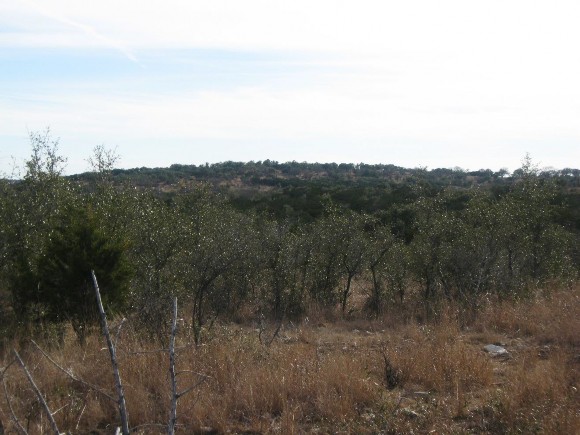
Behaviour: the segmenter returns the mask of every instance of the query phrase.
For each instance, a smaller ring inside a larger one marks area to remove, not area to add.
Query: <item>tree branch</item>
[[[111,362],[114,374],[118,396],[118,405],[121,419],[122,431],[123,435],[129,435],[130,431],[129,430],[128,415],[126,407],[125,397],[118,366],[115,347],[111,339],[106,316],[102,303],[99,287],[94,271],[91,271],[98,307],[100,313],[102,329],[106,339],[111,358]]]
[[[177,401],[179,397],[177,390],[177,383],[175,367],[175,339],[177,328],[177,297],[175,297],[173,303],[173,314],[169,349],[169,353],[170,367],[169,367],[171,382],[172,394],[170,415],[167,428],[168,432],[168,435],[174,435],[177,418]]]
[[[11,417],[12,419],[15,423],[20,432],[26,435],[28,435],[28,433],[24,427],[22,426],[20,422],[16,416],[12,406],[6,386],[5,380],[3,378],[2,380],[5,397],[10,411],[11,413]]]
[[[66,369],[61,366],[48,355],[35,341],[31,339],[31,343],[56,367],[68,376],[73,380],[82,384],[90,388],[106,397],[114,402],[118,401],[116,398],[105,392],[98,387],[83,380],[74,376],[72,372]]]
[[[22,368],[25,373],[27,378],[33,389],[38,399],[42,405],[47,415],[52,428],[55,435],[60,435],[60,432],[51,412],[42,394],[36,385],[32,377],[21,358],[16,349],[12,349],[15,355],[18,362]]]

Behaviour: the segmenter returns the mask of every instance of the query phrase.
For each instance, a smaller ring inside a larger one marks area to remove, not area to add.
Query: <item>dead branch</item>
[[[36,385],[32,377],[23,361],[17,351],[13,349],[15,355],[18,362],[22,368],[37,397],[39,401],[42,405],[47,415],[53,431],[57,435],[61,434],[51,412],[42,394]]]
[[[199,386],[204,382],[205,382],[205,379],[201,379],[195,384],[177,394],[177,398],[179,398],[183,396]]]
[[[177,401],[179,397],[177,390],[177,383],[175,367],[175,339],[177,328],[177,297],[175,297],[173,303],[173,315],[169,348],[170,372],[172,393],[170,417],[167,428],[168,432],[168,435],[174,435],[177,418]]]
[[[2,379],[3,387],[5,395],[6,400],[11,414],[11,417],[20,432],[26,435],[28,435],[28,433],[24,427],[22,426],[20,422],[16,416],[10,400],[5,381],[6,380]]]
[[[147,427],[152,427],[165,428],[166,426],[165,424],[157,423],[146,423],[134,427],[130,429],[134,432],[140,429]]]
[[[179,370],[181,371],[176,371],[176,376],[180,376],[178,375],[189,373],[194,374],[201,377],[208,378],[212,378],[211,376],[200,373],[193,370]]]
[[[57,368],[68,376],[73,380],[82,384],[111,400],[116,403],[117,399],[96,386],[76,377],[70,370],[67,370],[61,366],[46,353],[35,341],[31,339],[31,343]]]
[[[80,423],[82,417],[86,408],[86,402],[85,402],[83,407],[81,411],[77,420],[76,426],[76,430],[78,430]]]
[[[98,307],[100,313],[102,329],[106,339],[111,358],[111,362],[115,378],[117,392],[118,394],[118,403],[121,421],[123,435],[128,435],[129,433],[128,413],[127,413],[125,397],[120,375],[116,355],[116,350],[111,338],[107,322],[106,314],[103,307],[97,280],[94,271],[91,271]]]
[[[270,339],[267,344],[267,347],[269,347],[278,335],[280,331],[283,321],[283,317],[281,317],[279,321],[276,329],[274,333]]]
[[[116,350],[117,347],[117,344],[120,337],[121,330],[123,325],[126,321],[127,319],[124,317],[117,328],[117,332],[116,334],[114,346]]]
[[[0,379],[3,379],[5,373],[11,365],[15,362],[16,362],[16,359],[12,359],[9,364],[0,371]]]

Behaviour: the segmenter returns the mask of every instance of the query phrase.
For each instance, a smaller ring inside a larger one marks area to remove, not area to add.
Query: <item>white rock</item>
[[[492,344],[489,344],[483,347],[484,350],[489,353],[493,356],[506,356],[508,355],[508,351],[503,347]]]

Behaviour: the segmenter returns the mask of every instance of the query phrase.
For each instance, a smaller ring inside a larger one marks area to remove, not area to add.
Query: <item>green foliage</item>
[[[36,265],[20,261],[19,270],[12,282],[13,293],[20,312],[38,317],[32,320],[46,322],[70,322],[82,342],[89,327],[97,323],[98,315],[90,271],[94,270],[98,278],[104,305],[109,309],[118,310],[123,309],[128,290],[130,275],[130,269],[125,257],[126,245],[122,241],[112,239],[99,229],[95,217],[90,211],[76,209],[68,211],[62,224],[53,231]]]
[[[180,205],[182,211],[186,216],[183,222],[186,232],[185,243],[182,247],[183,253],[182,273],[186,295],[192,306],[192,323],[196,341],[200,340],[202,329],[209,315],[217,316],[235,306],[238,297],[245,295],[251,285],[251,281],[256,275],[255,271],[258,247],[255,243],[255,228],[251,218],[241,214],[227,206],[211,200],[206,192],[194,192],[184,196]]]
[[[89,327],[97,323],[98,316],[91,276],[92,269],[98,277],[104,305],[111,310],[123,310],[129,284],[131,271],[125,257],[126,246],[122,241],[111,239],[99,227],[93,214],[84,210],[72,210],[67,212],[61,224],[53,230],[41,256],[32,262],[20,257],[15,265],[15,271],[10,280],[15,307],[20,314],[31,321],[44,323],[49,322],[70,322],[82,342]]]
[[[416,231],[411,247],[413,255],[414,275],[423,285],[425,299],[433,298],[441,288],[446,297],[466,302],[475,308],[482,296],[492,292],[505,297],[516,297],[552,279],[568,280],[575,276],[573,261],[574,236],[555,223],[557,186],[549,180],[541,179],[527,160],[517,174],[517,181],[499,197],[480,190],[472,193],[464,207],[456,208],[458,192],[445,191],[433,198],[423,198],[416,202]]]
[[[91,201],[78,187],[62,176],[65,160],[58,153],[58,141],[51,139],[48,130],[41,134],[31,133],[32,155],[25,164],[26,172],[22,180],[3,185],[1,214],[6,218],[0,232],[2,238],[4,271],[2,281],[11,294],[12,307],[20,323],[35,322],[71,322],[80,338],[84,337],[86,328],[95,321],[95,306],[90,273],[93,268],[103,285],[103,300],[111,307],[122,308],[129,281],[129,267],[124,257],[125,243],[103,231],[102,223],[93,212],[88,210],[86,204]]]
[[[190,321],[197,342],[216,317],[236,318],[241,309],[278,318],[299,318],[312,302],[347,314],[354,281],[370,290],[366,308],[377,314],[388,304],[405,305],[409,289],[418,287],[429,315],[442,297],[476,308],[489,294],[517,298],[551,280],[568,281],[577,277],[580,266],[574,195],[578,175],[573,169],[555,173],[539,173],[528,159],[510,178],[505,171],[464,171],[460,169],[410,170],[389,165],[280,163],[273,161],[192,166],[174,165],[168,170],[143,168],[129,171],[115,170],[116,154],[98,146],[90,160],[94,173],[67,178],[61,174],[65,160],[58,155],[58,143],[47,133],[31,135],[32,153],[22,180],[0,181],[0,304],[9,292],[13,303],[0,314],[13,310],[24,319],[58,323],[72,322],[80,338],[95,320],[89,270],[95,269],[108,308],[129,309],[152,334],[163,334],[169,297],[177,295],[190,307]]]
[[[263,266],[262,279],[264,292],[263,299],[270,307],[275,318],[280,319],[290,311],[300,310],[294,303],[297,298],[292,293],[297,290],[294,272],[298,267],[294,249],[296,241],[287,224],[274,222],[264,222],[262,226],[262,248]]]
[[[367,302],[367,307],[372,313],[379,314],[382,310],[385,304],[397,301],[402,305],[408,283],[410,264],[410,251],[408,246],[401,240],[393,236],[391,228],[385,225],[377,224],[368,236],[368,250],[367,254],[368,266],[371,276],[370,296]]]
[[[323,305],[332,306],[340,300],[340,296],[338,288],[341,276],[341,238],[344,233],[340,222],[337,218],[337,213],[333,207],[327,211],[327,215],[316,222],[311,228],[311,236],[315,242],[309,269],[309,291],[312,298],[317,302]]]

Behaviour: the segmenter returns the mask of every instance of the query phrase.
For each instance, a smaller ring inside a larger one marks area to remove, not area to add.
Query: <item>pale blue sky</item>
[[[9,172],[13,156],[19,164],[29,153],[28,132],[50,127],[54,137],[59,137],[61,152],[69,158],[67,173],[87,170],[86,160],[96,144],[118,149],[121,167],[257,160],[388,163],[411,167],[517,168],[527,151],[540,166],[580,167],[580,1],[434,1],[244,0],[215,0],[209,1],[161,0],[84,2],[67,0],[0,0],[0,172]]]

